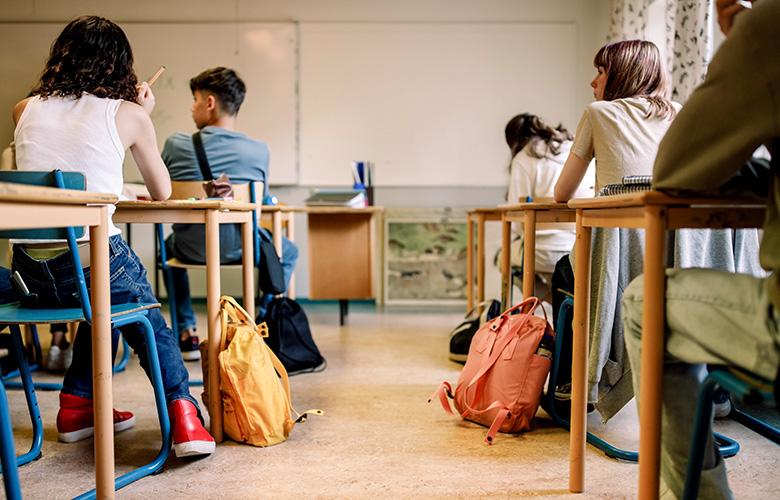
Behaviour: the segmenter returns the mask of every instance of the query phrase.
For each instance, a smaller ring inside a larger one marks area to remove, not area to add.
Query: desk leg
[[[100,208],[101,222],[99,226],[90,226],[90,260],[92,323],[92,365],[93,375],[95,467],[96,471],[96,497],[100,499],[114,498],[114,444],[112,386],[112,350],[111,333],[108,221],[107,207]]]
[[[586,440],[587,370],[590,288],[591,228],[582,226],[582,211],[577,209],[576,220],[575,266],[575,280],[572,361],[572,386],[571,409],[569,490],[574,493],[584,492],[584,459]]]
[[[477,220],[477,303],[482,303],[485,299],[484,295],[485,291],[484,287],[485,271],[484,251],[485,227],[485,217],[480,214]]]
[[[666,210],[661,207],[645,207],[646,243],[644,270],[644,303],[641,350],[640,416],[639,499],[658,499],[659,486],[662,402],[665,308],[664,298],[665,290]]]
[[[534,296],[535,272],[535,242],[536,220],[536,210],[526,210],[524,216],[524,230],[523,253],[523,300]]]
[[[467,251],[466,278],[467,312],[471,310],[474,306],[474,225],[472,217],[468,214],[467,219]]]
[[[217,443],[221,442],[223,434],[222,425],[222,403],[220,391],[218,358],[221,339],[221,331],[219,315],[220,280],[219,223],[219,213],[215,210],[206,210],[206,254],[207,276],[207,313],[208,335],[208,372],[209,376],[208,385],[208,408],[210,419],[210,430],[212,435]]]
[[[294,213],[287,212],[287,239],[294,243]],[[295,299],[296,294],[295,291],[295,274],[294,269],[290,278],[290,282],[288,287],[287,296],[292,299]]]
[[[281,261],[282,255],[282,213],[278,211],[273,213],[272,218],[272,224],[273,240],[275,249]]]
[[[255,298],[254,275],[254,269],[253,226],[251,221],[241,224],[242,232],[242,256],[244,309],[253,317],[255,314]]]
[[[511,306],[510,300],[513,283],[511,273],[511,236],[512,222],[502,218],[502,242],[501,265],[500,264],[502,278],[501,283],[501,305],[503,310]]]

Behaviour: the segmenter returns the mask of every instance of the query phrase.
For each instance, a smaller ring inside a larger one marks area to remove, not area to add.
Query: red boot
[[[93,400],[65,393],[59,393],[60,407],[57,417],[57,426],[59,441],[69,443],[86,439],[94,434]],[[120,432],[132,428],[135,424],[135,416],[130,412],[121,412],[113,409],[114,432]]]
[[[193,403],[185,399],[179,399],[169,403],[168,408],[172,427],[174,451],[177,457],[183,457],[205,455],[211,455],[215,450],[215,441],[209,433],[203,426],[198,416],[198,412]]]

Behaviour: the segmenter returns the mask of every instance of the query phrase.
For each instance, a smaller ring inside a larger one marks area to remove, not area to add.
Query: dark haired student
[[[268,191],[269,151],[267,145],[235,130],[238,113],[246,93],[245,84],[233,69],[217,67],[203,71],[189,81],[194,100],[191,109],[193,121],[200,132],[207,160],[214,178],[224,173],[236,184],[258,181],[265,182],[263,197]],[[196,318],[192,308],[187,270],[173,267],[173,283],[177,305],[175,312],[179,327],[179,341],[183,357],[187,360],[196,360],[200,358],[198,347],[199,340],[196,334]],[[184,133],[175,133],[167,139],[161,154],[173,180],[199,180],[203,179],[194,148],[192,135]],[[205,263],[205,229],[203,225],[185,224],[174,224],[173,233],[166,242],[167,251],[186,263]],[[241,234],[237,225],[220,225],[220,255],[222,264],[240,261],[242,254]],[[288,285],[298,256],[298,249],[288,239],[282,238],[282,264],[286,286]],[[266,295],[259,303],[261,317],[272,296]]]
[[[154,96],[145,81],[139,85],[133,69],[133,54],[127,38],[120,27],[104,18],[85,15],[70,22],[55,41],[39,82],[28,97],[14,107],[16,158],[18,170],[54,169],[85,174],[88,191],[120,195],[123,187],[123,164],[126,149],[130,149],[152,197],[158,200],[166,200],[171,194],[170,178],[157,148],[154,126],[149,116],[155,104]],[[177,456],[209,455],[215,450],[214,440],[204,428],[196,402],[189,392],[188,375],[178,351],[175,335],[167,326],[159,309],[150,309],[147,314],[154,331],[164,387],[172,424],[174,447]],[[20,273],[31,292],[38,294],[40,307],[79,307],[77,289],[67,245],[64,241],[42,248],[33,242],[20,242],[13,247],[13,268]],[[59,439],[66,443],[81,440],[93,435],[93,416],[90,326],[82,321],[74,346],[73,361],[65,375],[57,420]],[[156,302],[141,261],[123,239],[118,228],[109,223],[111,302]],[[125,339],[138,354],[143,368],[148,372],[144,335],[137,324],[120,327]],[[132,427],[135,422],[133,413],[114,411],[114,430],[118,432]],[[120,331],[113,331],[115,345]],[[89,267],[84,272],[89,283]]]
[[[505,138],[510,150],[512,158],[509,170],[510,177],[507,195],[507,203],[523,202],[529,197],[535,200],[542,198],[552,199],[554,195],[554,188],[564,166],[572,145],[572,135],[561,125],[553,127],[545,123],[538,115],[523,113],[512,118],[505,127]],[[570,229],[546,228],[541,224],[536,232],[535,257],[535,295],[551,303],[551,280],[556,262],[571,251],[575,241],[575,231],[573,225]],[[588,178],[583,181],[577,189],[575,197],[593,197],[594,169],[590,168],[587,173]],[[511,263],[513,267],[522,267],[522,232],[514,237],[511,253]]]

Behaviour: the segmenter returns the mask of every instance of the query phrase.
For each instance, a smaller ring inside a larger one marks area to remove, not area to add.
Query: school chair
[[[160,258],[156,261],[155,272],[162,271],[167,291],[169,307],[171,318],[171,328],[175,334],[179,336],[179,329],[176,314],[176,299],[173,287],[173,279],[172,268],[193,269],[206,269],[206,264],[192,264],[183,262],[177,258],[168,256],[162,224],[155,224],[158,249]],[[169,200],[185,200],[193,198],[200,199],[206,197],[202,180],[195,181],[172,181],[172,193]],[[264,183],[259,181],[242,184],[232,184],[235,201],[257,203],[257,192],[263,193]],[[258,208],[252,214],[254,261],[255,267],[260,263],[260,246],[258,229],[259,221],[258,215],[262,204],[258,204]],[[241,263],[234,264],[220,265],[220,269],[242,269]]]
[[[773,388],[773,382],[762,378],[746,371],[733,367],[721,367],[711,371],[701,385],[697,402],[695,420],[683,497],[684,500],[694,500],[698,497],[698,493],[708,431],[711,424],[713,395],[720,387],[730,392],[732,397],[749,404],[757,404],[774,401]],[[740,410],[734,405],[729,417],[775,443],[780,445],[780,430],[775,427]]]
[[[570,426],[569,420],[558,413],[555,403],[555,391],[560,365],[564,334],[567,324],[571,324],[573,317],[573,308],[574,302],[572,297],[566,297],[559,308],[558,320],[555,326],[556,335],[555,348],[552,361],[547,390],[543,395],[541,401],[542,408],[549,414],[555,424],[568,430]],[[610,458],[632,462],[638,462],[639,452],[621,449],[590,432],[587,432],[586,439],[588,443],[602,451]],[[720,450],[721,455],[726,459],[737,454],[740,448],[739,443],[728,437],[715,432],[715,438]]]
[[[41,239],[66,239],[68,244],[81,304],[79,308],[28,308],[17,303],[0,306],[0,324],[10,325],[14,340],[13,344],[33,426],[34,438],[30,452],[16,459],[17,465],[22,465],[40,456],[43,431],[34,388],[26,358],[21,351],[21,334],[20,325],[43,323],[91,322],[92,310],[81,261],[77,248],[76,238],[84,234],[84,227],[0,231],[0,238]],[[163,446],[153,461],[115,479],[115,489],[119,489],[141,478],[160,471],[170,452],[172,441],[171,431],[159,361],[153,329],[147,317],[148,310],[160,307],[159,303],[111,304],[111,320],[112,328],[138,323],[143,328]],[[43,186],[84,190],[86,183],[83,174],[56,170],[52,172],[38,172],[18,171],[0,172],[0,181]],[[94,498],[95,493],[93,489],[78,498]]]
[[[21,499],[21,492],[18,475],[13,435],[7,397],[4,387],[0,383],[0,467],[2,474],[6,498],[10,500],[16,500]]]
[[[35,372],[41,369],[42,365],[41,361],[42,357],[41,348],[36,324],[26,325],[30,330],[30,334],[33,362],[27,364],[31,373]],[[120,336],[122,351],[122,355],[112,368],[113,375],[125,371],[131,355],[131,351],[129,346],[124,338]],[[21,381],[13,380],[22,376],[18,368],[2,376],[2,381],[7,390],[16,390],[23,389],[23,385]],[[36,390],[49,391],[60,391],[62,388],[62,383],[33,381],[33,386]]]

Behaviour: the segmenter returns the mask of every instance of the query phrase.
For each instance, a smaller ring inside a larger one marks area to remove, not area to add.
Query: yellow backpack
[[[222,296],[220,300],[221,324],[222,332],[219,358],[220,372],[220,387],[223,404],[223,429],[225,434],[235,441],[256,446],[270,446],[286,440],[295,424],[304,421],[309,413],[321,415],[321,410],[311,410],[300,415],[292,408],[288,375],[282,364],[262,339],[269,335],[265,322],[257,326],[252,318],[232,297]],[[205,379],[203,387],[208,387]],[[297,419],[293,420],[293,414],[297,415]]]

